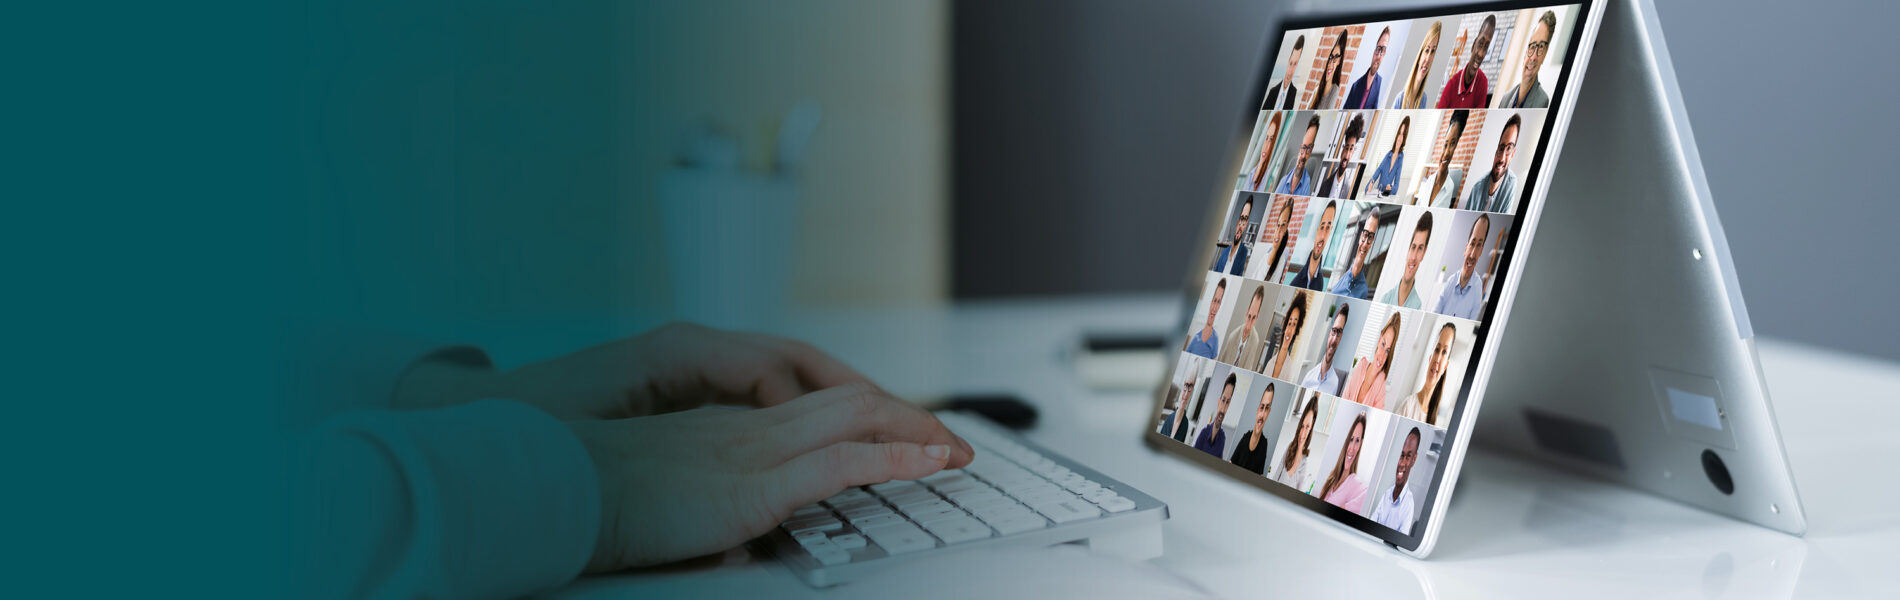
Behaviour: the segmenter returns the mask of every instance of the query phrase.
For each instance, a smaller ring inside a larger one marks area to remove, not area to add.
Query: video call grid
[[[1503,21],[1514,15],[1529,15],[1531,27],[1518,27],[1519,23],[1512,23],[1512,27],[1505,28],[1501,31],[1494,25],[1487,24],[1483,18],[1485,13],[1416,20],[1412,23],[1429,22],[1439,22],[1441,26],[1413,33],[1421,38],[1421,43],[1415,49],[1424,45],[1422,41],[1436,36],[1441,40],[1439,46],[1443,48],[1442,35],[1442,22],[1456,21],[1463,25],[1479,24],[1478,35],[1473,41],[1470,53],[1475,55],[1478,44],[1487,34],[1492,38],[1490,44],[1483,46],[1488,57],[1465,62],[1467,66],[1445,76],[1445,90],[1456,88],[1468,90],[1473,86],[1459,84],[1479,77],[1466,78],[1462,80],[1454,80],[1451,76],[1470,68],[1482,73],[1491,94],[1480,103],[1466,108],[1442,108],[1402,107],[1401,103],[1408,94],[1393,94],[1392,88],[1383,86],[1383,77],[1376,76],[1384,71],[1375,66],[1370,68],[1357,84],[1350,88],[1339,85],[1326,86],[1317,80],[1326,73],[1328,66],[1349,74],[1354,62],[1362,56],[1364,38],[1369,28],[1380,24],[1373,24],[1323,28],[1316,30],[1295,31],[1286,33],[1289,39],[1299,35],[1309,35],[1316,31],[1322,34],[1323,41],[1308,70],[1306,81],[1296,86],[1283,86],[1285,79],[1277,80],[1262,100],[1262,109],[1252,137],[1265,148],[1249,150],[1259,152],[1261,157],[1258,168],[1269,169],[1279,164],[1284,140],[1294,139],[1285,132],[1295,115],[1322,115],[1320,120],[1330,125],[1333,135],[1326,139],[1332,140],[1323,151],[1318,148],[1309,149],[1308,162],[1317,159],[1320,167],[1319,174],[1323,181],[1329,183],[1340,181],[1349,176],[1352,180],[1342,189],[1331,189],[1324,194],[1316,193],[1320,186],[1302,185],[1287,191],[1300,191],[1305,193],[1281,193],[1277,186],[1270,184],[1263,188],[1259,182],[1251,186],[1247,185],[1248,177],[1256,169],[1249,169],[1244,165],[1236,186],[1236,193],[1230,206],[1222,234],[1217,235],[1217,241],[1235,226],[1240,205],[1247,198],[1254,198],[1251,218],[1263,223],[1268,216],[1268,210],[1278,205],[1283,196],[1286,202],[1297,202],[1296,218],[1281,235],[1291,239],[1295,231],[1305,230],[1307,211],[1322,210],[1327,200],[1336,201],[1341,208],[1336,210],[1333,235],[1327,236],[1331,241],[1340,238],[1338,214],[1346,212],[1345,207],[1363,203],[1366,208],[1354,212],[1383,211],[1380,206],[1406,207],[1433,206],[1433,202],[1439,194],[1429,194],[1422,205],[1416,192],[1404,194],[1392,193],[1375,195],[1371,197],[1361,197],[1383,179],[1376,174],[1369,178],[1367,171],[1375,162],[1382,166],[1390,162],[1389,154],[1406,155],[1405,148],[1415,147],[1409,138],[1414,134],[1409,130],[1415,126],[1410,124],[1422,121],[1432,123],[1431,142],[1427,156],[1441,157],[1441,164],[1457,165],[1466,177],[1456,183],[1461,189],[1453,190],[1449,195],[1449,201],[1444,205],[1434,206],[1438,210],[1458,212],[1474,212],[1507,215],[1516,212],[1517,206],[1523,202],[1524,190],[1518,189],[1507,199],[1493,199],[1489,206],[1468,206],[1468,198],[1479,183],[1486,183],[1495,178],[1479,175],[1480,181],[1470,181],[1470,166],[1482,158],[1482,148],[1477,148],[1477,140],[1481,137],[1486,121],[1496,122],[1499,115],[1518,115],[1517,120],[1507,122],[1515,127],[1499,126],[1502,133],[1491,138],[1495,149],[1491,152],[1493,161],[1503,164],[1505,170],[1510,171],[1516,164],[1515,139],[1505,139],[1507,135],[1516,138],[1524,138],[1524,132],[1528,131],[1533,144],[1542,137],[1542,119],[1548,108],[1548,93],[1542,93],[1541,84],[1545,77],[1537,77],[1531,94],[1519,95],[1518,91],[1529,77],[1513,80],[1518,83],[1504,92],[1496,92],[1496,85],[1489,82],[1496,79],[1497,68],[1489,58],[1496,57],[1500,49],[1515,47],[1526,47],[1524,53],[1512,61],[1524,66],[1526,74],[1536,69],[1526,63],[1533,57],[1549,65],[1555,59],[1554,64],[1561,65],[1564,59],[1562,55],[1550,56],[1545,50],[1557,48],[1550,41],[1552,34],[1563,29],[1560,25],[1554,26],[1550,15],[1544,13],[1555,14],[1558,10],[1569,9],[1574,16],[1575,5],[1550,9],[1532,9],[1521,11],[1504,11],[1493,15],[1493,21]],[[1431,453],[1435,458],[1439,445],[1444,439],[1445,429],[1429,422],[1422,422],[1406,419],[1386,408],[1373,408],[1338,395],[1325,394],[1284,379],[1228,362],[1218,360],[1219,354],[1217,349],[1214,357],[1204,357],[1184,350],[1180,356],[1180,364],[1201,364],[1200,368],[1189,374],[1184,383],[1191,385],[1205,375],[1210,375],[1218,371],[1217,366],[1223,366],[1256,382],[1271,382],[1277,387],[1274,396],[1278,398],[1284,396],[1284,400],[1277,401],[1273,412],[1288,411],[1299,408],[1316,397],[1323,403],[1332,403],[1329,412],[1333,412],[1336,420],[1343,414],[1347,415],[1375,414],[1388,424],[1417,424],[1427,431],[1422,437],[1430,439]],[[1293,255],[1298,242],[1288,241],[1283,244],[1280,255],[1271,257],[1272,263],[1267,265],[1262,278],[1256,279],[1243,276],[1238,279],[1243,284],[1235,287],[1234,293],[1255,283],[1266,289],[1274,289],[1276,297],[1281,294],[1304,292],[1313,300],[1312,305],[1321,307],[1340,306],[1344,299],[1353,297],[1332,293],[1330,285],[1324,285],[1318,290],[1294,287],[1288,284],[1292,277],[1287,271],[1292,271]],[[1191,402],[1195,408],[1200,408],[1200,402],[1195,401],[1198,396],[1203,403],[1211,390],[1205,389],[1197,390],[1191,394],[1180,384],[1171,384],[1170,395],[1180,395],[1169,402],[1164,402],[1162,407],[1163,433],[1168,434],[1166,421],[1171,417],[1190,418],[1200,415],[1187,415]],[[1464,319],[1453,316],[1443,317],[1434,312],[1411,308],[1373,298],[1358,297],[1353,300],[1376,302],[1387,306],[1402,319],[1444,318],[1456,323],[1461,331],[1472,332],[1479,323],[1475,320]],[[1216,249],[1222,259],[1228,258],[1230,249],[1237,254],[1243,244],[1256,255],[1263,250],[1268,229],[1263,224],[1256,229],[1250,228],[1242,229],[1238,238],[1230,247]],[[1398,128],[1397,122],[1408,116],[1412,118],[1405,129],[1406,143],[1395,148],[1392,144],[1396,135],[1379,136],[1387,128]],[[1217,277],[1211,279],[1201,295],[1203,304],[1208,300],[1216,281],[1224,280],[1228,274],[1217,264],[1209,271]],[[1391,469],[1387,463],[1396,459],[1381,447],[1381,454],[1376,460],[1373,478]],[[1421,170],[1417,179],[1411,182],[1415,191],[1427,177],[1426,172],[1436,185],[1437,174],[1445,168]],[[1374,48],[1372,54],[1382,59],[1391,53],[1392,48],[1397,47],[1389,35],[1383,40],[1386,44],[1384,48]],[[1465,54],[1466,38],[1471,29],[1461,29],[1453,59]],[[1496,257],[1503,252],[1505,233],[1497,233],[1498,241],[1489,253],[1494,258],[1491,265],[1495,266]],[[1368,515],[1379,502],[1376,497],[1369,502],[1356,508],[1347,507],[1357,514]],[[1259,139],[1268,131],[1270,119],[1276,114],[1280,115],[1272,139],[1266,140]],[[1496,284],[1495,280],[1488,279],[1484,283],[1482,304],[1489,304],[1491,287]],[[1243,442],[1255,429],[1247,425],[1248,421],[1243,418],[1238,434]],[[1389,142],[1386,148],[1375,151],[1364,146],[1368,140],[1381,140]],[[1285,174],[1276,172],[1255,179],[1273,182],[1290,176],[1289,169]],[[1388,271],[1393,269],[1390,243],[1386,247],[1382,268]],[[1257,408],[1258,399],[1245,400],[1235,397],[1230,400],[1246,408]],[[1359,130],[1347,132],[1349,120],[1353,116],[1359,116],[1363,125]],[[1277,62],[1290,64],[1286,73],[1294,73],[1297,61],[1287,61],[1287,52],[1283,51]],[[1350,98],[1355,92],[1360,96],[1359,106],[1348,109],[1343,98]],[[1266,467],[1257,473],[1261,476],[1277,479],[1270,460]],[[1225,419],[1217,419],[1207,424],[1198,425],[1204,433],[1211,427],[1222,427]],[[1473,349],[1467,346],[1457,353],[1463,355],[1457,359],[1460,363],[1467,362]],[[1282,107],[1288,109],[1303,106],[1310,107],[1306,111],[1276,110],[1274,104],[1282,102],[1289,104]],[[1312,165],[1299,165],[1304,172],[1300,179],[1308,180],[1312,179]],[[1235,449],[1226,452],[1227,456],[1219,456],[1224,459],[1231,459],[1240,452],[1241,444],[1232,444]],[[1198,320],[1188,333],[1190,340],[1205,326]],[[1310,339],[1303,342],[1308,348],[1276,350],[1303,354],[1313,343]],[[1276,100],[1276,94],[1284,92],[1290,88],[1294,90],[1293,97]],[[1265,383],[1248,386],[1249,391],[1257,393],[1265,390]],[[1337,278],[1346,266],[1336,266],[1328,280]],[[1395,342],[1393,350],[1394,361],[1401,360],[1397,355],[1401,351],[1400,344]],[[1322,98],[1334,94],[1342,88],[1346,90],[1346,95],[1339,98]],[[1337,159],[1333,158],[1335,149],[1344,150],[1343,146],[1351,147],[1352,153],[1340,152]],[[1314,135],[1315,142],[1324,136],[1326,127],[1322,126]],[[1319,258],[1322,262],[1340,249],[1332,248]],[[1511,37],[1512,29],[1523,35],[1512,41],[1499,41]],[[1536,116],[1535,123],[1527,124],[1522,115]],[[1335,49],[1343,46],[1333,41],[1345,39],[1343,52],[1335,53]],[[1344,414],[1340,410],[1340,403],[1345,403],[1357,408],[1349,408]],[[1230,314],[1225,325],[1232,325],[1238,315]],[[1487,192],[1503,187],[1494,183],[1485,187]],[[1507,150],[1506,144],[1514,155],[1509,158],[1500,159]],[[1325,268],[1321,266],[1310,267],[1313,273],[1318,274]],[[1280,385],[1291,389],[1290,394],[1277,391]],[[1447,144],[1453,149],[1450,157],[1444,157]],[[1316,456],[1322,463],[1337,457]],[[1206,386],[1224,385],[1226,382],[1214,382],[1210,380]],[[1415,59],[1425,58],[1428,54],[1422,52],[1415,55]],[[1430,480],[1430,472],[1415,474]],[[1547,78],[1551,81],[1562,81],[1561,73],[1556,77]],[[1440,407],[1447,412],[1455,412],[1455,407]],[[1347,172],[1341,174],[1338,170],[1343,162]],[[1402,532],[1409,533],[1410,520],[1405,528],[1399,528]],[[1361,323],[1361,329],[1372,327],[1372,323]],[[1408,86],[1409,91],[1417,91],[1421,86]],[[1263,427],[1262,432],[1271,432],[1275,427]],[[1278,404],[1292,404],[1286,409],[1280,408]],[[1393,202],[1389,199],[1410,200],[1407,202]],[[1451,124],[1456,120],[1461,120],[1455,129]],[[1408,517],[1415,517],[1413,509],[1408,511]],[[1335,82],[1342,82],[1347,78],[1333,78]],[[1279,457],[1281,453],[1269,453],[1270,457]],[[1405,360],[1419,361],[1418,355]],[[1521,179],[1523,174],[1513,172],[1517,179]],[[1395,226],[1393,238],[1400,237]],[[1415,60],[1407,68],[1417,68]],[[1266,199],[1265,207],[1261,207],[1261,199]],[[1194,359],[1203,359],[1206,363],[1197,363]],[[1282,437],[1278,432],[1273,432],[1275,438]],[[1168,414],[1170,406],[1174,407],[1172,415]],[[1441,94],[1440,98],[1445,98],[1452,94]],[[1352,256],[1348,261],[1356,260],[1358,256]],[[1356,361],[1362,357],[1353,356],[1352,360]],[[1338,60],[1331,66],[1325,63]],[[1301,490],[1306,493],[1312,494],[1312,490]],[[1403,116],[1384,118],[1394,114]],[[1380,155],[1377,161],[1373,158],[1375,154]],[[1302,320],[1311,320],[1302,314]],[[1376,91],[1367,88],[1384,88]],[[1384,106],[1392,107],[1387,109],[1377,109]],[[1171,381],[1180,378],[1178,373]],[[1293,375],[1297,378],[1300,374],[1296,371]],[[1244,275],[1243,271],[1232,275]],[[1339,344],[1343,346],[1347,343],[1343,340]],[[1373,82],[1369,86],[1364,84],[1368,81]],[[1527,149],[1534,153],[1535,147]],[[1417,452],[1426,452],[1422,447]],[[1258,415],[1260,419],[1268,415]],[[1194,443],[1191,438],[1186,443]],[[1409,94],[1416,97],[1422,94]],[[1303,142],[1304,131],[1300,138]],[[1275,439],[1274,444],[1282,441]],[[1323,347],[1319,352],[1326,352]],[[1478,202],[1485,201],[1481,197]],[[1310,305],[1307,310],[1314,309]],[[1314,428],[1320,428],[1317,423]]]

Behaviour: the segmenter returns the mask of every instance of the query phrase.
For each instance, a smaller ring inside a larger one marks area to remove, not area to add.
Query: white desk
[[[930,395],[953,391],[1010,390],[1039,405],[1043,419],[1029,437],[1169,502],[1172,518],[1164,525],[1166,554],[1150,563],[1220,596],[1428,598],[1519,597],[1891,597],[1900,591],[1900,484],[1890,458],[1900,455],[1900,365],[1770,340],[1758,345],[1811,527],[1805,539],[1789,536],[1641,493],[1478,450],[1468,460],[1437,549],[1430,560],[1412,560],[1346,532],[1253,489],[1149,450],[1140,442],[1153,404],[1148,392],[1102,393],[1086,390],[1069,369],[1069,353],[1084,331],[1159,331],[1174,327],[1175,298],[1143,296],[1086,300],[1005,302],[808,315],[780,332],[816,342],[900,394]],[[813,591],[776,566],[736,551],[724,557],[647,573],[584,579],[555,595],[573,597],[689,597],[763,593],[776,597],[867,597],[884,593],[870,586]],[[1059,580],[1092,578],[1089,568],[1050,552],[1041,589],[1060,589]],[[517,357],[498,352],[501,361],[558,353],[587,339]],[[924,595],[963,597],[974,590],[931,586]]]

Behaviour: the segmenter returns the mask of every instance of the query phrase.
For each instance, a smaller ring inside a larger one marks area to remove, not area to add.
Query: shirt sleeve
[[[430,360],[450,361],[477,368],[492,368],[489,356],[476,346],[446,344],[442,341],[355,323],[310,320],[280,323],[279,335],[288,351],[279,369],[286,384],[280,392],[286,399],[288,427],[305,431],[328,417],[357,409],[389,409],[398,383],[414,366]]]
[[[588,452],[564,424],[533,407],[508,400],[485,401],[430,411],[357,411],[326,420],[299,439],[290,518],[301,590],[313,597],[414,598],[508,598],[546,589],[577,577],[592,554],[600,519],[600,485]]]

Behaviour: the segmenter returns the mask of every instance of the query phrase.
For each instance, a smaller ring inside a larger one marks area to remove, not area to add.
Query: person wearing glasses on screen
[[[1303,408],[1293,437],[1286,446],[1282,453],[1281,467],[1273,480],[1292,487],[1302,493],[1312,494],[1317,480],[1316,461],[1310,458],[1313,431],[1316,426],[1318,414],[1319,393],[1314,392]]]
[[[1396,344],[1401,328],[1401,314],[1394,310],[1381,330],[1372,356],[1359,360],[1353,368],[1344,385],[1341,397],[1373,408],[1384,409],[1386,386]]]
[[[1274,398],[1275,388],[1273,383],[1269,382],[1262,394],[1256,411],[1253,428],[1249,434],[1238,441],[1229,460],[1230,463],[1258,474],[1264,474],[1270,451],[1270,443],[1265,434],[1265,427]]]
[[[1284,76],[1281,80],[1270,88],[1260,110],[1291,110],[1295,108],[1299,93],[1298,88],[1293,83],[1303,51],[1305,41],[1304,34],[1297,37],[1294,43]]]
[[[1220,309],[1226,287],[1226,278],[1220,278],[1217,283],[1210,300],[1207,316],[1203,328],[1191,335],[1184,348],[1186,352],[1212,360],[1216,358],[1219,346],[1219,339],[1214,327],[1214,322],[1217,314]]]
[[[1441,22],[1433,22],[1424,36],[1414,62],[1412,71],[1403,92],[1395,98],[1392,109],[1422,109],[1428,102],[1426,85],[1429,78],[1441,37],[1443,26]]]
[[[1557,18],[1553,11],[1546,10],[1532,28],[1525,51],[1520,83],[1497,100],[1497,108],[1503,109],[1522,108],[1547,108],[1549,104],[1548,96],[1538,80],[1538,74],[1546,58],[1552,36],[1557,24]]]
[[[1342,444],[1339,457],[1318,494],[1326,502],[1357,513],[1363,509],[1367,485],[1357,474],[1357,464],[1363,445],[1367,427],[1367,415],[1359,411],[1349,429],[1346,438]]]
[[[1329,290],[1333,294],[1364,300],[1369,300],[1371,296],[1371,289],[1366,280],[1367,268],[1366,263],[1369,259],[1379,223],[1379,211],[1376,205],[1370,205],[1365,211],[1364,225],[1358,230],[1353,256],[1348,270],[1343,273],[1336,273],[1333,277],[1333,284]]]
[[[1330,324],[1325,345],[1318,364],[1308,371],[1302,379],[1301,386],[1336,396],[1340,394],[1341,387],[1348,375],[1346,371],[1334,368],[1334,359],[1349,319],[1350,305],[1341,301]]]
[[[1392,146],[1381,160],[1379,165],[1373,174],[1368,188],[1376,198],[1386,198],[1394,195],[1398,187],[1398,178],[1403,167],[1404,157],[1403,148],[1409,136],[1410,117],[1406,116],[1400,122]]]
[[[1312,194],[1313,183],[1307,173],[1307,168],[1320,126],[1320,117],[1316,114],[1310,116],[1305,129],[1295,164],[1274,188],[1274,193],[1307,196]]]
[[[1197,437],[1193,447],[1221,459],[1225,445],[1225,438],[1223,425],[1224,419],[1237,385],[1237,375],[1230,372],[1224,383],[1218,400],[1215,414]]]
[[[1263,187],[1272,183],[1268,172],[1281,127],[1283,113],[1275,112],[1269,118],[1266,124],[1265,133],[1261,141],[1259,156],[1250,174],[1244,176],[1241,188],[1246,191],[1268,191]]]
[[[1431,212],[1425,212],[1419,217],[1407,248],[1406,260],[1399,284],[1388,292],[1380,299],[1382,303],[1416,309],[1421,308],[1421,302],[1417,292],[1416,279],[1418,269],[1423,259],[1429,252],[1430,235],[1433,228],[1433,218]]]
[[[1434,207],[1453,208],[1464,176],[1463,170],[1452,166],[1459,142],[1463,135],[1470,111],[1458,110],[1452,112],[1449,118],[1433,182],[1426,197],[1430,199],[1428,205]]]
[[[1494,153],[1492,168],[1481,179],[1477,180],[1468,192],[1463,208],[1467,210],[1493,212],[1508,212],[1517,177],[1507,169],[1510,161],[1514,158],[1521,128],[1521,116],[1513,114],[1506,122],[1500,134]]]
[[[1255,261],[1254,269],[1258,271],[1258,276],[1252,278],[1264,281],[1273,281],[1273,272],[1279,263],[1291,241],[1290,226],[1294,210],[1294,198],[1290,196],[1279,196],[1281,203],[1276,226],[1270,231],[1262,233],[1262,242],[1269,234],[1275,238],[1270,244],[1270,250],[1264,261]]]
[[[1330,49],[1320,78],[1314,92],[1315,96],[1308,108],[1314,110],[1337,109],[1344,91],[1342,85],[1345,78],[1344,65],[1346,47],[1349,42],[1349,30],[1342,29]]]
[[[1345,101],[1344,110],[1370,109],[1376,108],[1381,95],[1382,79],[1378,72],[1387,50],[1387,45],[1390,39],[1390,30],[1388,26],[1381,31],[1373,51],[1370,65],[1363,76],[1355,81]]]
[[[1288,380],[1284,372],[1298,342],[1309,298],[1305,292],[1299,292],[1291,302],[1284,317],[1280,343],[1273,356],[1269,358],[1271,369],[1261,369],[1272,377],[1283,380]]]
[[[1356,152],[1359,141],[1365,136],[1365,125],[1363,115],[1355,114],[1345,130],[1338,159],[1323,179],[1319,192],[1319,196],[1331,198],[1349,199],[1354,185],[1353,176],[1355,169],[1351,161]]]
[[[1371,515],[1372,520],[1392,529],[1409,535],[1414,519],[1414,508],[1413,497],[1407,486],[1411,470],[1415,463],[1422,438],[1421,430],[1415,426],[1407,433],[1396,461],[1393,485],[1378,496],[1376,504]]]
[[[1472,226],[1465,247],[1461,269],[1441,290],[1434,312],[1445,315],[1475,321],[1483,307],[1485,292],[1483,282],[1475,275],[1489,229],[1489,216],[1481,213]]]
[[[1494,36],[1496,25],[1496,15],[1486,15],[1471,46],[1467,63],[1460,71],[1451,75],[1441,92],[1436,109],[1485,109],[1488,98],[1488,80],[1480,67],[1486,56]]]
[[[1332,233],[1335,218],[1337,214],[1337,203],[1330,200],[1322,210],[1317,224],[1313,243],[1304,267],[1289,281],[1289,285],[1314,291],[1325,291],[1322,282],[1323,278],[1319,272],[1327,243]]]
[[[1243,323],[1230,330],[1218,359],[1221,362],[1241,366],[1250,366],[1260,364],[1265,344],[1257,330],[1257,319],[1264,300],[1265,286],[1256,284],[1250,298]]]
[[[1253,198],[1249,195],[1243,201],[1238,212],[1235,229],[1230,243],[1219,249],[1213,271],[1234,275],[1242,275],[1250,252],[1250,245],[1246,235],[1249,224]],[[1230,256],[1232,264],[1229,269]]]
[[[1446,377],[1450,354],[1455,340],[1456,330],[1453,323],[1447,322],[1439,329],[1425,375],[1418,391],[1400,400],[1393,410],[1398,416],[1430,424],[1436,424],[1438,413],[1442,405],[1444,392],[1447,384]]]

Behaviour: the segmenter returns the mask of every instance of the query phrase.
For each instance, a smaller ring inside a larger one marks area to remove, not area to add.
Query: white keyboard
[[[1119,546],[1109,550],[1136,559],[1160,555],[1159,524],[1168,517],[1166,505],[1143,493],[1074,462],[1037,447],[977,417],[945,412],[937,416],[976,449],[976,459],[964,469],[947,470],[916,481],[895,481],[849,489],[824,501],[803,507],[763,542],[792,570],[813,586],[824,587],[855,579],[872,570],[944,552],[1027,545],[1047,545],[1083,540],[1114,539]]]

